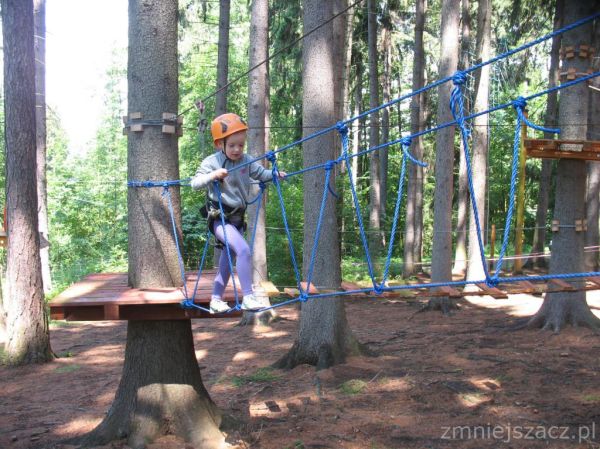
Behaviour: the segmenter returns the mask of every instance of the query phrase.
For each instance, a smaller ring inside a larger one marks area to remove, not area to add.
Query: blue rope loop
[[[531,128],[539,131],[557,134],[561,132],[560,128],[549,128],[534,124],[528,120],[524,113],[527,106],[527,101],[524,97],[520,96],[513,101],[513,106],[517,112],[520,118],[527,126]]]
[[[340,135],[345,136],[343,135],[348,135],[349,131],[349,129],[345,122],[340,121],[335,126]]]
[[[373,292],[378,296],[380,296],[384,291],[384,286],[381,284],[377,283],[374,285]]]
[[[270,162],[273,164],[275,164],[277,159],[276,153],[274,151],[270,151],[265,154],[265,158]]]
[[[467,80],[467,73],[464,71],[456,71],[454,75],[452,76],[452,80],[454,85],[457,86],[464,85]]]
[[[302,290],[301,289],[298,299],[299,301],[304,303],[308,301],[309,297],[308,293]]]
[[[400,140],[401,146],[403,153],[412,163],[421,167],[426,167],[429,165],[425,162],[417,160],[414,156],[413,157],[409,150],[412,142],[412,138],[410,136],[406,136],[408,137],[405,137]]]
[[[485,281],[485,285],[490,288],[495,288],[497,287],[499,283],[499,279],[497,275],[494,275],[494,277],[487,277]]]

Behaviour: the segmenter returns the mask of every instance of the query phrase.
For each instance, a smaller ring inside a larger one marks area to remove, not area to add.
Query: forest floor
[[[228,435],[228,440],[239,448],[280,449],[511,448],[600,448],[600,336],[587,329],[566,328],[561,334],[535,330],[508,330],[518,317],[533,314],[541,303],[541,298],[527,295],[513,295],[507,300],[479,298],[461,301],[461,310],[448,318],[437,312],[417,313],[424,303],[373,299],[347,299],[346,312],[354,334],[380,356],[351,358],[344,364],[318,372],[311,366],[300,366],[287,372],[268,368],[290,348],[296,335],[298,314],[294,306],[279,310],[283,320],[264,328],[238,327],[236,319],[210,319],[193,321],[197,356],[204,382],[214,400],[223,411],[243,420],[239,433]],[[88,432],[99,423],[110,406],[121,375],[127,326],[124,322],[55,323],[51,327],[52,349],[61,357],[49,364],[14,368],[0,367],[0,449],[46,448],[71,449],[60,440]],[[170,435],[148,446],[152,449],[188,448],[185,444]],[[588,302],[596,314],[600,312],[600,292],[588,292]],[[103,448],[127,448],[125,442],[116,442]]]

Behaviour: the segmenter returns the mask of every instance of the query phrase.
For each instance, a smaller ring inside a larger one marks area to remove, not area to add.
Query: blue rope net
[[[486,65],[494,63],[600,17],[597,13],[502,54],[417,90],[312,134],[237,166],[230,171],[238,170],[254,162],[266,159],[271,163],[273,176],[272,185],[276,188],[292,266],[299,294],[295,298],[261,309],[261,311],[284,306],[296,302],[311,299],[353,295],[364,293],[379,295],[384,292],[412,289],[465,286],[471,284],[485,284],[491,288],[501,283],[513,283],[525,281],[546,281],[554,279],[577,279],[600,275],[600,272],[568,273],[528,276],[500,277],[509,242],[515,203],[519,150],[522,123],[535,130],[558,133],[560,129],[549,129],[532,123],[525,117],[524,112],[528,101],[600,76],[599,71],[525,97],[519,97],[514,100],[468,116],[464,116],[464,84],[468,74]],[[407,162],[423,167],[427,164],[414,158],[409,151],[412,139],[435,132],[450,126],[458,126],[463,144],[467,168],[468,188],[475,221],[480,256],[485,275],[484,279],[391,286],[387,285],[404,192]],[[509,204],[499,257],[493,274],[489,273],[487,260],[485,254],[477,203],[475,198],[469,146],[469,122],[479,116],[511,107],[515,108],[516,116],[512,156]],[[361,242],[372,287],[350,290],[310,294],[310,287],[318,252],[325,210],[328,199],[337,196],[330,184],[332,169],[341,162],[345,165]],[[337,130],[341,140],[341,154],[339,158],[286,174],[286,179],[314,170],[323,170],[324,181],[314,238],[307,269],[306,290],[302,285],[302,279],[295,252],[279,175],[277,155],[309,140]],[[399,144],[402,154],[400,172],[386,258],[381,279],[377,279],[371,257],[356,186],[353,181],[351,159]],[[454,83],[449,106],[454,120],[419,132],[350,154],[348,124],[450,81]],[[189,185],[189,178],[182,180],[158,181],[129,181],[128,187],[163,187],[163,194],[167,199],[183,284],[184,301],[181,306],[209,311],[193,302],[206,258],[209,239],[208,233],[199,267],[195,286],[192,295],[188,294],[182,256],[169,189],[173,186]],[[257,203],[256,220],[250,245],[253,249],[258,212],[267,183],[260,183],[260,192],[250,204]],[[226,231],[224,243],[230,269],[233,274],[233,262]],[[232,275],[235,299],[235,305],[230,311],[241,310],[235,280]],[[225,221],[219,185],[215,183],[222,223]]]

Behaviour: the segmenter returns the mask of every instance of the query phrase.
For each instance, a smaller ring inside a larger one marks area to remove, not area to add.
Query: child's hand
[[[287,175],[287,173],[283,171],[278,171],[278,175],[279,179],[282,179],[286,177]]]
[[[222,168],[214,170],[211,174],[211,176],[213,180],[222,180],[228,176],[228,172],[227,169],[223,168]]]

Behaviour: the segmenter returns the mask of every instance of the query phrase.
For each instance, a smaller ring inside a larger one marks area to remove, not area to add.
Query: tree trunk
[[[600,321],[591,311],[587,304],[585,291],[547,293],[541,308],[529,321],[528,327],[550,329],[557,333],[566,325],[583,326],[599,328]],[[583,220],[585,215],[586,162],[581,160],[559,159],[557,173],[554,218],[562,225],[572,226],[576,220]],[[562,139],[585,140],[587,132],[588,114],[588,102],[580,100],[588,97],[588,88],[586,83],[580,83],[562,91],[559,106],[559,121]],[[584,267],[584,243],[585,233],[576,231],[574,227],[561,227],[553,237],[552,251],[549,270],[550,274],[582,272]],[[575,0],[565,0],[565,23],[571,23],[588,16],[594,12],[593,2],[579,2]],[[571,46],[577,47],[581,43],[590,42],[592,35],[592,25],[588,23],[568,32],[563,35],[562,43],[564,47]],[[589,59],[577,57],[563,61],[562,72],[572,67],[578,72],[585,72],[589,66]],[[582,286],[583,281],[575,281]]]
[[[199,449],[223,448],[224,439],[219,429],[222,417],[204,387],[195,354],[190,320],[176,321],[129,321],[122,378],[113,403],[104,419],[94,431],[83,438],[82,446],[100,445],[116,439],[127,438],[127,444],[133,448],[142,448],[161,435],[174,434]],[[160,119],[163,112],[176,113],[178,100],[177,27],[177,0],[129,0],[129,19],[128,103],[130,112],[141,112],[145,119]],[[129,213],[128,217],[129,231],[130,282],[132,287],[168,287],[181,284],[178,268],[177,257],[166,200],[161,195],[161,189],[149,188],[130,188],[128,196]],[[129,133],[128,146],[128,179],[179,179],[177,138],[172,134],[163,134],[160,127],[145,126],[142,133]],[[177,226],[180,230],[179,192],[175,190],[172,194]]]
[[[52,359],[48,327],[48,318],[45,312],[42,273],[39,253],[40,249],[37,208],[35,82],[33,4],[31,0],[1,0],[4,61],[5,130],[6,160],[6,193],[9,228],[6,277],[7,287],[4,305],[6,311],[7,339],[5,349],[8,362],[12,364],[41,363]]]
[[[600,241],[599,228],[600,215],[599,211],[600,203],[600,162],[590,162],[588,164],[588,183],[586,195],[587,217],[587,227],[585,239],[585,244],[588,249],[585,254],[585,271],[598,271],[599,266],[598,259]],[[593,118],[588,127],[588,140],[597,140],[600,135],[600,125],[597,118],[600,117],[600,99],[598,91],[590,89],[589,111],[588,116]],[[596,21],[594,32],[594,39],[593,44],[594,48],[600,48],[600,23]],[[597,57],[593,64],[592,70],[597,71],[600,69],[600,62]]]
[[[467,222],[469,207],[469,198],[466,159],[464,152],[464,143],[460,138],[459,159],[459,166],[457,211],[456,242],[454,264],[452,271],[453,274],[462,275],[466,275],[467,259]],[[469,0],[462,0],[462,20],[461,43],[461,54],[459,63],[459,67],[462,71],[470,66],[470,51],[471,41],[470,37],[471,23],[471,19],[469,9]],[[469,114],[470,108],[466,97],[465,100],[465,115]]]
[[[215,117],[226,112],[227,112],[227,89],[223,88],[228,84],[229,46],[230,20],[230,0],[220,0],[219,26],[219,32],[217,64],[217,88],[215,112]]]
[[[532,251],[535,254],[545,252],[547,217],[550,193],[552,186],[552,171],[553,161],[549,159],[542,159],[542,164],[537,202],[536,221],[536,227],[533,240]],[[557,35],[552,40],[550,56],[549,81],[549,88],[556,87],[559,83],[559,52],[561,39],[561,35]],[[557,127],[558,99],[558,92],[553,92],[547,95],[545,118],[545,124],[549,127]],[[563,20],[564,0],[557,0],[555,8],[554,27],[555,31],[563,26]],[[545,256],[531,258],[533,264],[537,267],[542,268],[546,268],[548,264]],[[544,138],[551,139],[554,135],[551,133],[545,133]]]
[[[45,24],[46,12],[45,14],[46,4],[45,0],[34,0],[34,51],[35,55],[36,113],[37,183],[38,209],[38,226],[40,237],[40,255],[44,292],[48,293],[52,288],[49,257],[49,246],[47,196],[46,163],[46,111],[45,78],[45,67],[46,29]]]
[[[374,151],[369,154],[370,185],[369,186],[369,213],[370,247],[372,255],[379,255],[383,247],[383,239],[381,227],[381,208],[382,210],[381,195],[380,156],[379,151]],[[369,69],[369,108],[372,109],[379,106],[379,87],[378,64],[377,37],[378,30],[377,23],[377,4],[375,0],[367,0],[368,16],[368,47]],[[379,129],[380,127],[379,112],[374,112],[369,115],[369,147],[372,148],[379,145],[380,141]]]
[[[265,126],[268,119],[268,104],[269,92],[268,65],[265,63],[255,68],[249,75],[248,98],[248,125],[247,144],[248,152],[253,158],[263,156],[269,145],[269,136]],[[266,197],[267,189],[260,204],[256,203],[248,207],[248,236],[255,235],[254,244],[252,251],[253,273],[253,284],[257,285],[262,281],[268,280],[265,220]],[[253,0],[251,14],[249,57],[249,67],[254,67],[268,59],[268,19],[269,9],[268,0]],[[274,310],[257,313],[245,310],[239,325],[249,325],[254,324],[265,325],[272,321],[276,315]],[[259,189],[255,187],[254,192],[258,195]],[[258,221],[255,220],[258,211]],[[253,228],[256,222],[256,230]]]
[[[470,198],[472,206],[477,203],[478,211],[478,220],[480,224],[482,233],[481,238],[484,243],[486,194],[487,176],[487,167],[489,147],[488,133],[489,115],[484,113],[473,120],[472,158],[473,186],[474,198]],[[476,56],[479,61],[486,61],[490,59],[491,47],[491,0],[479,0],[478,7],[476,49]],[[481,258],[473,206],[469,213],[469,229],[468,252],[467,280],[478,280],[485,279],[485,272],[483,262]],[[490,65],[486,65],[479,70],[476,77],[476,93],[474,107],[476,113],[487,110],[489,105],[489,91]]]
[[[383,96],[383,104],[389,103],[391,99],[391,68],[392,70],[391,53],[392,49],[391,42],[391,30],[385,26],[382,31],[383,67],[383,72],[381,81]],[[382,220],[386,217],[388,174],[388,148],[383,148],[378,151],[380,154],[380,174],[381,196],[381,210]],[[390,129],[390,117],[389,108],[383,108],[381,118],[381,136],[384,143],[389,141]]]
[[[334,297],[323,299],[312,299],[302,304],[298,337],[289,353],[274,365],[283,368],[292,368],[305,362],[323,369],[343,361],[347,355],[357,353],[359,346],[347,324],[343,299]],[[303,50],[303,124],[306,134],[332,122],[335,116],[334,93],[334,62],[332,56],[332,26],[330,22],[305,38]],[[338,290],[341,282],[338,230],[334,199],[330,195],[326,204],[311,284],[318,287]],[[304,235],[303,267],[304,279],[308,277],[309,262],[315,237],[321,197],[325,187],[325,170],[315,170],[304,173],[304,214],[305,218]],[[332,132],[303,143],[303,163],[306,168],[333,159],[335,154]],[[304,30],[310,30],[323,23],[332,15],[332,3],[315,0],[304,0]],[[335,184],[332,178],[330,184]]]
[[[417,254],[417,246],[418,235],[422,230],[422,202],[423,168],[415,164],[409,163],[409,180],[407,188],[405,238],[404,251],[404,263],[403,276],[408,277],[416,273],[417,269],[415,262],[420,261],[420,247]],[[414,60],[413,65],[413,81],[412,88],[414,92],[424,86],[424,65],[425,57],[423,39],[425,16],[427,5],[426,0],[416,0]],[[425,94],[420,94],[413,97],[410,105],[411,117],[411,134],[415,134],[422,130],[424,117],[423,108]],[[411,142],[411,153],[417,160],[422,160],[424,151],[423,146],[423,139],[421,135]]]
[[[230,0],[221,0],[219,3],[220,7],[219,12],[219,31],[218,44],[217,67],[217,89],[215,97],[215,117],[228,112],[227,99],[228,89],[224,87],[228,84],[229,51],[230,14]],[[214,247],[213,260],[213,266],[218,267],[221,254],[221,250]]]
[[[452,232],[446,232],[452,228],[453,167],[454,163],[454,126],[450,126],[437,132],[436,139],[436,156],[434,206],[434,229],[432,263],[431,274],[432,282],[445,282],[451,280],[452,254]],[[444,78],[453,75],[457,68],[458,60],[459,8],[460,0],[443,0],[442,5],[441,45],[439,78]],[[449,82],[439,87],[437,117],[438,123],[445,123],[453,120],[449,105],[450,94],[453,87]],[[451,300],[447,297],[431,298],[428,309],[440,309],[446,314],[452,306]]]

